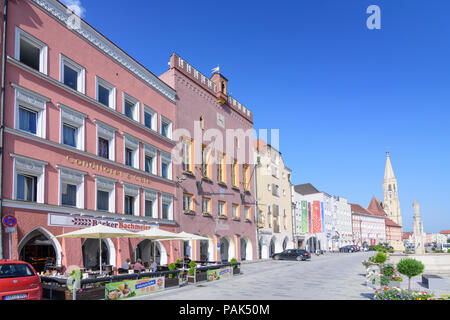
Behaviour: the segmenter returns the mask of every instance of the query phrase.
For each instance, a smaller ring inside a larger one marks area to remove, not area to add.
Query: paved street
[[[361,261],[371,256],[373,252],[366,253],[340,253],[317,256],[313,255],[312,260],[299,262],[293,261],[267,261],[243,264],[241,268],[242,275],[236,276],[231,279],[214,282],[203,282],[197,285],[191,285],[178,289],[173,289],[143,297],[136,297],[136,299],[151,300],[163,300],[167,299],[178,300],[182,299],[227,300],[261,300],[266,299],[273,300],[306,299],[333,300],[351,300],[370,299],[374,292],[365,285],[365,275]]]

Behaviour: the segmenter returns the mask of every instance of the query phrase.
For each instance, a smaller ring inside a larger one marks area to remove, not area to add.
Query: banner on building
[[[158,224],[155,223],[135,222],[130,221],[130,222],[112,218],[110,219],[94,217],[89,217],[76,215],[64,214],[48,213],[48,226],[62,227],[85,228],[91,227],[100,224],[108,226],[114,228],[125,229],[129,231],[139,231],[148,230],[152,228],[158,228]]]
[[[311,204],[312,203],[308,202],[308,232],[311,233],[313,232],[312,225],[312,219]]]
[[[105,300],[117,300],[146,295],[164,290],[164,277],[158,277],[158,278],[124,281],[120,282],[108,283],[105,284]]]
[[[302,233],[306,233],[309,231],[308,228],[308,210],[307,201],[301,201],[302,219],[302,227],[301,231]]]
[[[321,233],[322,230],[321,223],[320,203],[320,201],[313,201],[313,233]]]
[[[324,213],[324,209],[323,202],[320,202],[321,206],[321,223],[322,221],[321,226],[322,224],[321,229],[322,230],[320,231],[325,232],[325,226]]]

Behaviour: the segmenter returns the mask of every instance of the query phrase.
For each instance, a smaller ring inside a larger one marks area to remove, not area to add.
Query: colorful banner
[[[156,278],[144,279],[137,280],[133,280],[120,282],[108,283],[105,284],[105,300],[117,300],[124,299],[136,296],[141,296],[164,290],[164,277],[160,277]]]
[[[324,212],[323,202],[319,203],[321,204],[321,220],[322,224],[321,229],[322,232],[325,232],[325,227]]]
[[[308,232],[311,233],[312,233],[312,219],[311,208],[311,204],[312,203],[308,202]]]
[[[308,228],[308,212],[307,201],[303,201],[301,202],[302,218],[302,231],[303,233],[307,233],[309,231]]]
[[[322,230],[321,223],[320,204],[320,202],[318,201],[313,201],[313,233],[321,233],[321,228]]]
[[[223,268],[217,269],[207,270],[207,281],[212,281],[230,278],[231,277],[233,272],[232,267],[225,267],[227,268]]]

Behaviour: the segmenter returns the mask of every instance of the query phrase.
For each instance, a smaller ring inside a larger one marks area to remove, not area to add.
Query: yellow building
[[[285,166],[280,152],[274,148],[269,144],[262,140],[255,140],[256,175],[255,179],[257,198],[258,250],[259,248],[259,258],[264,259],[270,258],[273,254],[288,249],[294,248],[292,223],[291,176],[291,170]]]

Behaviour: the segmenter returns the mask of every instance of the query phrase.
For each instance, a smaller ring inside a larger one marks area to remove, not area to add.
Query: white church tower
[[[389,218],[402,227],[402,218],[400,210],[400,206],[398,194],[397,181],[395,177],[390,159],[389,152],[387,154],[385,169],[385,173],[383,183],[383,208]]]

